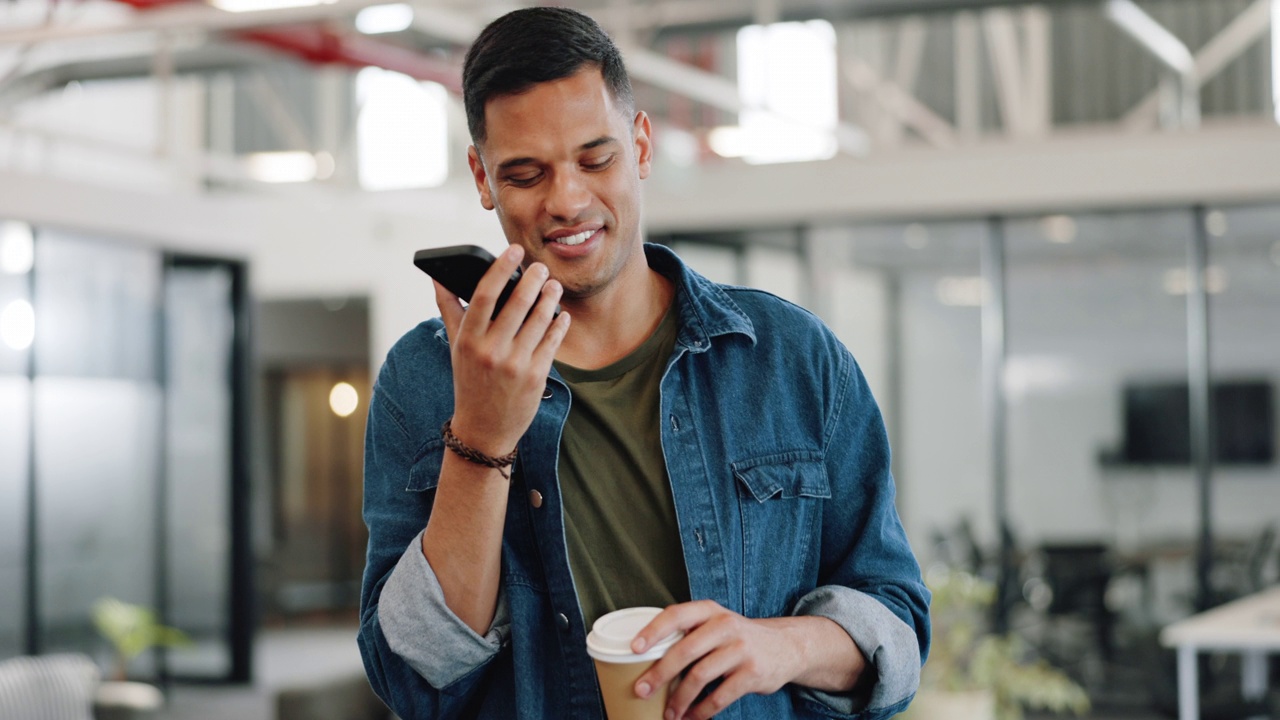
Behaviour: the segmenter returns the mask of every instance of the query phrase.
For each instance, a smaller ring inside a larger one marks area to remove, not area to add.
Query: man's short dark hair
[[[536,84],[570,77],[586,65],[598,66],[614,100],[630,113],[635,109],[631,85],[620,53],[611,39],[593,19],[575,10],[556,7],[534,7],[513,11],[495,20],[485,28],[467,52],[463,70],[463,96],[470,134],[476,144],[483,142],[486,135],[484,105],[493,97],[524,92]]]

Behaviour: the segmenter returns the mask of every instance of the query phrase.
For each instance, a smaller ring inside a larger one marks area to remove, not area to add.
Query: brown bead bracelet
[[[498,470],[504,479],[510,480],[510,472],[503,470],[512,465],[517,457],[517,450],[513,449],[510,453],[497,457],[487,455],[478,450],[467,445],[454,435],[451,429],[452,417],[444,423],[442,430],[443,441],[447,447],[461,457],[473,463]]]

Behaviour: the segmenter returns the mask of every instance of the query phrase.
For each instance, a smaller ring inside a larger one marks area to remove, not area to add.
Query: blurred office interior
[[[1280,381],[1280,3],[1273,0],[565,0],[600,21],[623,47],[640,107],[653,118],[657,159],[645,186],[645,232],[714,280],[763,288],[808,308],[830,325],[857,357],[882,407],[894,452],[899,508],[915,551],[931,579],[966,572],[996,588],[989,629],[1011,633],[1087,691],[1095,717],[1176,717],[1178,672],[1162,628],[1280,582],[1277,386]],[[191,645],[140,654],[128,674],[166,689],[165,718],[342,717],[296,697],[361,687],[354,639],[365,533],[360,517],[362,428],[371,385],[387,349],[410,327],[437,314],[429,281],[409,263],[415,249],[453,244],[505,245],[497,220],[480,207],[464,155],[469,141],[459,93],[461,56],[484,23],[516,5],[485,0],[6,0],[0,17],[0,660],[58,652],[84,653],[107,671],[111,653],[90,619],[99,597],[144,605],[191,637]],[[1204,659],[1197,670],[1204,717],[1278,716],[1275,694],[1248,690],[1246,663],[1227,651]]]

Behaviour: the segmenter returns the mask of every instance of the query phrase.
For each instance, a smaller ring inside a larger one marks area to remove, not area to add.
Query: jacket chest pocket
[[[730,464],[737,483],[743,543],[743,606],[748,617],[776,617],[790,614],[793,605],[801,596],[816,587],[823,501],[831,497],[830,486],[821,451],[793,451],[763,456]]]

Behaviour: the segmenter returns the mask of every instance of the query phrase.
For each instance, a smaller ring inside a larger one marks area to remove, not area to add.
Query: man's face
[[[640,181],[649,174],[652,153],[649,121],[643,112],[626,118],[596,67],[587,65],[570,77],[538,84],[522,94],[495,97],[485,104],[486,139],[479,148],[469,149],[469,161],[484,208],[496,210],[508,242],[526,248],[525,263],[544,262],[564,287],[566,299],[590,297],[609,285],[632,262],[644,262],[639,228]]]

